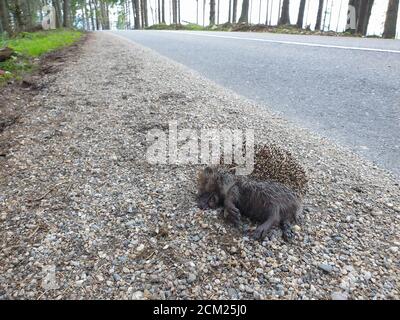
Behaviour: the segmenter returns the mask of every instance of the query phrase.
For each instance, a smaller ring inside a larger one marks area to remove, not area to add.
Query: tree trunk
[[[169,0],[169,24],[172,24],[172,0]]]
[[[300,30],[303,26],[303,22],[305,9],[306,1],[306,0],[301,0],[299,8],[299,10],[297,22],[297,26]]]
[[[164,24],[166,23],[165,18],[165,0],[162,0],[162,23]]]
[[[23,23],[25,28],[24,29],[28,31],[31,31],[33,27],[34,23],[34,13],[31,7],[31,4],[29,0],[21,0],[20,8],[21,8]]]
[[[215,24],[215,0],[210,0],[210,16],[209,18],[210,22],[210,26],[216,25]]]
[[[144,27],[148,27],[148,11],[147,0],[141,0],[143,1],[143,5],[144,19]]]
[[[205,25],[205,14],[206,0],[203,0],[203,28]]]
[[[249,0],[243,0],[242,4],[242,8],[241,15],[239,19],[239,23],[248,23],[249,9]]]
[[[103,29],[108,30],[110,29],[109,19],[108,12],[108,3],[104,1],[101,1],[102,14],[103,28]],[[129,3],[127,0],[128,9],[129,11]]]
[[[274,0],[269,1],[271,2],[270,8],[269,19],[269,25],[272,25],[272,14],[274,2]]]
[[[161,4],[160,0],[158,0],[157,4],[158,6],[157,10],[158,20],[159,25],[161,22]]]
[[[140,0],[140,9],[141,25],[141,29],[145,28],[144,27],[144,11],[143,7],[144,5],[143,0]]]
[[[6,1],[7,0],[0,0],[0,15],[2,30],[8,33],[8,35],[12,34],[12,30],[10,22],[10,18],[9,14],[8,5]]]
[[[177,0],[172,0],[172,16],[173,24],[177,25],[178,16],[177,13],[178,6],[177,4]]]
[[[356,33],[361,34],[363,33],[363,28],[364,22],[366,19],[367,8],[368,4],[368,0],[363,0],[365,1],[360,1],[358,17],[356,32]]]
[[[96,26],[96,30],[100,30],[100,20],[98,7],[97,2],[97,0],[92,0],[92,3],[94,8],[95,18]]]
[[[86,30],[90,30],[90,17],[87,7],[86,1],[83,1],[83,4],[82,4],[84,12],[85,12],[86,20],[86,24],[85,28]]]
[[[84,31],[86,28],[86,23],[87,25],[86,21],[87,23],[86,13],[84,9],[83,5],[82,3],[80,8],[82,12],[82,24]]]
[[[369,0],[368,3],[367,11],[366,15],[366,19],[364,24],[362,32],[364,36],[365,34],[366,36],[368,29],[369,23],[372,11],[372,8],[374,4],[374,0]]]
[[[61,5],[60,0],[53,0],[52,2],[54,9],[55,7],[56,17],[56,28],[60,28],[62,25],[62,18]]]
[[[385,38],[395,38],[396,34],[396,30],[397,20],[399,5],[399,0],[389,0],[388,8],[387,10],[383,36]]]
[[[180,0],[178,0],[177,3],[177,16],[178,24],[181,24],[181,5]]]
[[[126,30],[127,28],[126,15],[127,11],[126,13],[127,6],[126,8],[126,2],[122,2],[124,3],[121,3],[121,7],[117,12],[118,17],[117,24],[117,28],[120,29]]]
[[[218,0],[217,11],[217,25],[219,25],[220,11],[220,0]]]
[[[321,30],[322,15],[323,11],[324,4],[324,0],[319,0],[319,4],[318,8],[317,19],[315,27],[315,30]]]
[[[279,21],[281,14],[282,4],[282,0],[279,0],[278,11],[278,23],[279,25]]]
[[[104,30],[106,29],[106,25],[105,12],[104,2],[102,1],[101,0],[99,4],[100,8],[100,14],[101,22],[100,20],[101,25],[101,29]],[[127,7],[128,6],[128,2],[126,2]]]
[[[237,17],[237,0],[233,0],[232,13],[232,23],[236,23]]]
[[[132,0],[132,7],[134,19],[134,29],[138,30],[139,29],[141,28],[140,21],[140,15],[139,0]]]
[[[278,25],[283,25],[290,24],[290,20],[289,11],[290,0],[283,0],[282,10]]]
[[[139,9],[140,21],[141,21],[140,25],[140,29],[143,29],[144,27],[144,17],[143,4],[143,0],[140,0]]]
[[[269,18],[268,20],[269,16],[269,0],[267,0],[266,15],[265,25],[267,25],[268,27],[269,23]]]
[[[199,2],[198,4],[199,0],[196,0],[196,23],[198,26],[199,22]]]
[[[91,25],[91,30],[96,30],[95,24],[95,20],[94,11],[93,9],[91,0],[88,1],[90,15]]]
[[[252,10],[253,0],[249,0],[249,16],[248,14],[249,18],[249,24],[253,23],[252,22]]]
[[[75,27],[76,22],[77,14],[79,8],[77,7],[79,6],[78,1],[74,1],[76,0],[70,2],[70,17],[71,27]]]
[[[232,19],[232,0],[229,0],[229,4],[228,15],[228,23],[231,23]]]
[[[130,14],[130,3],[129,1],[125,1],[124,13],[125,27],[127,29],[132,29],[131,25]]]
[[[354,33],[356,32],[358,28],[358,24],[360,16],[360,1],[362,0],[349,0],[348,9],[348,14],[346,30],[348,32]],[[354,11],[354,15],[353,17],[353,13]]]
[[[327,1],[325,6],[324,17],[322,26],[322,30],[325,30],[327,15],[329,1]]]
[[[41,10],[46,3],[46,2],[41,1],[39,5],[40,10],[39,11],[40,22],[44,21],[43,20],[44,15],[43,17],[43,11]]]
[[[357,15],[356,13],[357,19],[356,26],[357,24],[356,32],[363,35],[366,35],[368,26],[373,4],[375,2],[372,0],[366,0],[362,1],[359,1],[357,6],[356,9]]]
[[[329,17],[328,30],[328,31],[331,30],[332,13],[333,11],[333,1],[331,1],[330,13]]]
[[[17,32],[19,32],[25,30],[25,27],[23,19],[22,14],[20,3],[20,1],[19,0],[15,0],[14,2],[13,15],[15,24],[15,28]]]
[[[109,30],[111,29],[110,16],[109,7],[109,3],[106,3],[106,13],[107,29]]]
[[[375,0],[349,0],[348,18],[346,31],[355,32],[363,35],[367,35],[368,26],[374,1]]]
[[[70,8],[70,0],[64,0],[63,3],[63,26],[66,28],[70,28],[71,26]]]

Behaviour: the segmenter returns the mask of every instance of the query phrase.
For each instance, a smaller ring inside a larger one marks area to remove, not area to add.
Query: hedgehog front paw
[[[268,229],[266,229],[263,225],[259,225],[254,232],[253,237],[256,240],[262,241],[266,238],[268,233]]]
[[[284,224],[282,228],[282,234],[283,240],[287,242],[291,242],[294,239],[295,235],[290,225],[286,224]]]

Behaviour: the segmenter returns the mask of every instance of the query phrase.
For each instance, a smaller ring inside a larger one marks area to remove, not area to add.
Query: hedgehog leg
[[[205,193],[201,194],[200,193],[197,197],[198,205],[200,209],[205,210],[209,209],[210,208],[209,204],[211,197],[212,199],[213,194],[208,192]]]
[[[234,224],[236,227],[239,226],[240,222],[240,212],[238,208],[232,203],[228,201],[225,205],[224,216],[227,220]]]
[[[272,227],[278,223],[279,219],[279,209],[278,207],[274,207],[271,209],[271,213],[267,221],[264,222],[264,223],[257,227],[253,235],[254,239],[259,240],[264,240],[266,237],[269,231]]]
[[[294,233],[290,224],[286,221],[280,223],[280,227],[282,231],[282,234],[284,241],[289,242],[294,239]]]
[[[240,218],[241,214],[240,211],[235,204],[238,198],[237,192],[238,193],[237,187],[232,187],[224,201],[224,217],[229,221],[235,225],[236,227],[239,226],[241,220]]]

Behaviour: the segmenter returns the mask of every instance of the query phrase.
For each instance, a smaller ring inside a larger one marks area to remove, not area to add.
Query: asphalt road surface
[[[191,68],[208,78],[246,97],[256,101],[300,125],[331,139],[400,176],[400,40],[342,38],[252,33],[158,31],[115,31],[118,35],[155,50],[159,53]]]

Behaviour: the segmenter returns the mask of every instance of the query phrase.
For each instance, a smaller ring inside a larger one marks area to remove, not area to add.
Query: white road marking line
[[[216,35],[192,32],[172,31],[162,31],[165,32],[170,32],[174,33],[190,35],[208,37],[243,40],[263,42],[274,43],[284,44],[291,45],[297,45],[313,47],[331,48],[338,49],[352,50],[377,52],[392,53],[400,54],[400,50],[392,50],[372,48],[362,47],[340,46],[333,45],[329,45],[314,43],[309,43],[290,41],[275,40],[255,38],[243,37],[232,36]]]

